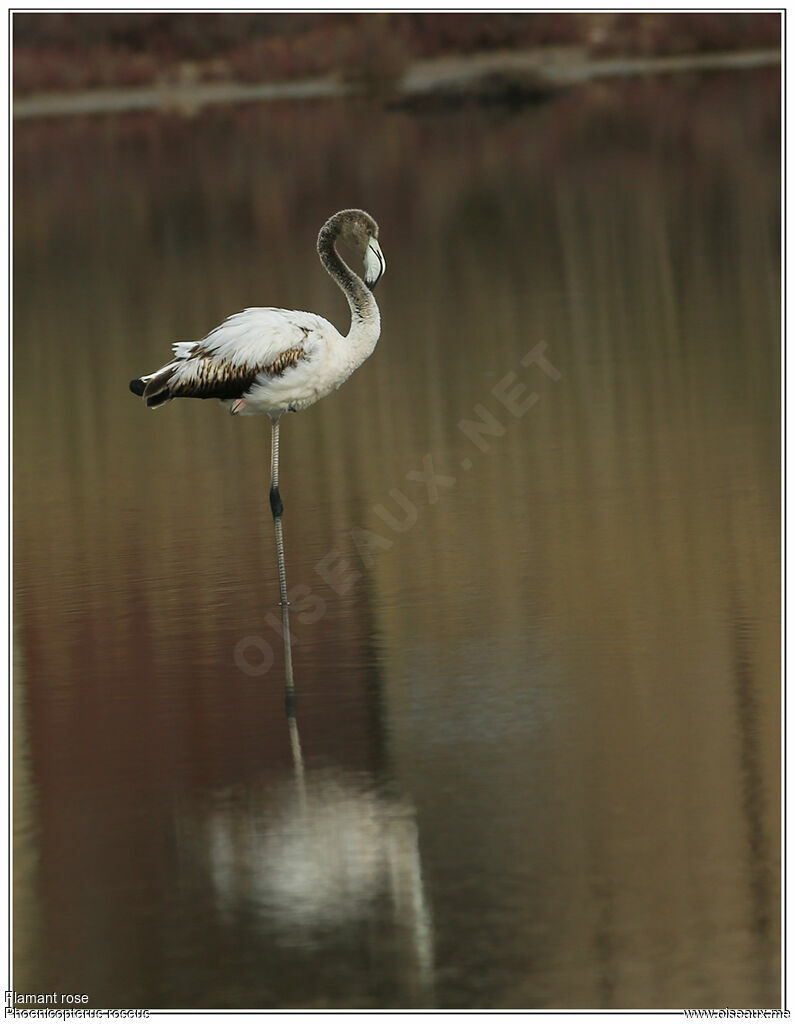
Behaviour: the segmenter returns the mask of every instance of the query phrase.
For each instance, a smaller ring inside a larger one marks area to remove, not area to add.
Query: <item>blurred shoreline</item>
[[[544,99],[574,85],[597,79],[726,70],[745,70],[778,65],[781,61],[780,49],[592,59],[579,48],[552,48],[521,51],[503,51],[442,57],[414,62],[404,73],[392,79],[375,79],[371,76],[344,80],[335,76],[253,83],[231,80],[204,82],[189,65],[180,77],[151,85],[114,88],[96,88],[71,92],[41,92],[14,99],[13,118],[50,117],[155,110],[189,116],[212,104],[331,98],[368,94],[399,106],[423,108],[467,102],[532,102]]]

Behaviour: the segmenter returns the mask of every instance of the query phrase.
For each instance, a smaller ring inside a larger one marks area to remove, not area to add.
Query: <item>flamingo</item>
[[[233,315],[199,341],[173,344],[174,358],[160,369],[130,381],[130,391],[143,398],[149,408],[158,408],[176,398],[216,398],[235,416],[267,413],[271,422],[270,503],[275,529],[286,663],[290,662],[287,590],[282,529],[283,504],[279,490],[279,427],[282,414],[303,410],[342,385],[374,350],[380,335],[380,314],[372,292],[387,265],[378,241],[378,225],[371,215],[360,209],[346,209],[333,214],[318,232],[317,251],[322,265],[345,294],[351,313],[350,331],[344,336],[326,319],[314,313],[268,307],[249,308]],[[336,249],[337,240],[343,241],[364,261],[364,280],[348,267]]]

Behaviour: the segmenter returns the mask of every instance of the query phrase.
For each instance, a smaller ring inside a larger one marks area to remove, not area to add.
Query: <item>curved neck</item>
[[[337,251],[335,244],[339,232],[327,224],[322,228],[318,238],[317,248],[322,265],[343,291],[350,307],[352,320],[350,334],[354,333],[357,328],[379,324],[379,310],[371,292],[360,278],[343,260]]]

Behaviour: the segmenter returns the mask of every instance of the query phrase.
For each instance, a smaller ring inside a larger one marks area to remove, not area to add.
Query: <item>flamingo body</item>
[[[132,380],[129,387],[136,394],[144,397],[148,406],[156,408],[178,397],[216,398],[235,415],[268,414],[273,421],[286,412],[302,410],[341,386],[374,350],[380,334],[380,313],[371,292],[386,265],[377,239],[378,229],[370,215],[356,209],[338,212],[321,228],[317,247],[323,265],[346,294],[352,314],[351,329],[345,337],[327,319],[310,312],[256,306],[232,315],[200,341],[173,344],[174,359],[157,371]],[[334,244],[340,236],[362,254],[366,265],[364,282],[342,261]]]

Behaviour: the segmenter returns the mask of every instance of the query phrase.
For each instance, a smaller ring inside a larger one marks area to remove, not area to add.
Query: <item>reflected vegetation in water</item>
[[[87,992],[94,1007],[584,1007],[779,1006],[779,73],[752,72],[580,88],[540,107],[469,109],[426,117],[337,102],[209,111],[196,118],[137,116],[18,124],[15,130],[15,813],[16,819],[15,990]],[[347,307],[314,255],[316,228],[333,210],[355,204],[375,213],[390,266],[379,296],[385,330],[374,355],[338,393],[282,424],[287,580],[305,596],[292,607],[298,727],[286,723],[268,475],[268,423],[232,420],[213,403],[185,402],[148,415],[125,387],[173,341],[199,337],[231,311],[259,303],[312,310],[346,326]],[[524,358],[540,344],[558,378]],[[461,421],[487,423],[475,442]]]

